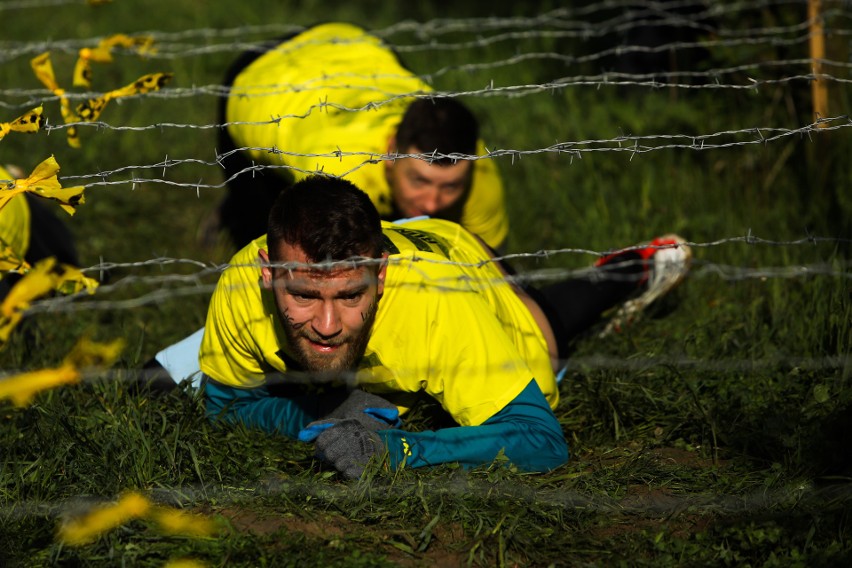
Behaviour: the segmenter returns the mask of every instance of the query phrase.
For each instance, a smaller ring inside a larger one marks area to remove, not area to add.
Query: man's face
[[[290,270],[280,267],[262,266],[263,286],[273,292],[279,316],[288,342],[287,351],[307,372],[325,375],[325,379],[352,369],[364,353],[375,317],[379,298],[383,292],[386,264],[377,269],[375,265],[346,266],[332,269],[307,268]],[[300,247],[282,243],[279,249],[280,262],[309,263]],[[261,263],[270,263],[267,251],[260,250]]]
[[[391,188],[392,198],[400,214],[405,217],[413,217],[423,215],[436,216],[449,208],[464,196],[470,182],[472,164],[467,160],[461,160],[454,164],[443,165],[435,164],[416,158],[402,158],[385,162],[387,179]],[[414,146],[400,152],[410,154],[423,153]]]

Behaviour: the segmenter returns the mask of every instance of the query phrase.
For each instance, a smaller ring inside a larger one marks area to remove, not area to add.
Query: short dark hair
[[[456,153],[470,155],[475,154],[479,131],[478,122],[470,110],[456,99],[447,97],[418,98],[409,105],[397,129],[396,142],[398,151],[405,151],[414,146],[423,153],[436,152],[440,154],[449,154]],[[436,162],[445,166],[453,160],[443,157]]]
[[[383,236],[379,214],[367,194],[348,180],[330,176],[313,175],[284,188],[276,199],[269,216],[267,241],[271,260],[280,260],[277,256],[281,242],[300,247],[310,262],[340,261],[356,257],[380,258],[383,247]]]

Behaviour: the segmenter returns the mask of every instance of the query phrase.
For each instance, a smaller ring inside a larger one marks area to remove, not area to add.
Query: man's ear
[[[258,255],[261,266],[261,274],[264,288],[268,289],[272,289],[273,279],[272,269],[269,265],[269,257],[267,251],[264,249],[258,249]]]
[[[387,252],[384,252],[381,257],[382,259],[377,276],[377,293],[380,297],[383,294],[389,255]]]
[[[397,152],[396,133],[394,132],[388,139],[387,155],[390,155]],[[392,168],[394,164],[394,160],[384,160],[384,164],[386,173],[389,173]]]

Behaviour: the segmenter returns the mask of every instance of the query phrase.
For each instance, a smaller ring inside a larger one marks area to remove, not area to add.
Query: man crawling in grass
[[[389,468],[418,467],[454,462],[469,468],[491,462],[502,452],[514,466],[527,471],[547,471],[566,463],[569,449],[553,411],[559,398],[555,373],[574,305],[584,299],[573,296],[554,302],[563,283],[538,292],[514,285],[480,240],[456,223],[429,218],[400,224],[383,222],[368,196],[345,179],[312,176],[283,189],[270,213],[268,234],[255,240],[236,254],[223,274],[212,297],[199,356],[209,416],[316,444],[315,455],[349,478],[359,478],[372,458],[383,458]],[[623,254],[630,271],[648,272],[643,282],[618,280],[620,287],[658,295],[682,277],[689,254],[684,244],[672,244]],[[428,396],[439,404],[459,426],[420,432],[407,431],[400,419],[417,396]],[[636,258],[668,257],[666,263],[635,262]],[[624,299],[624,295],[609,294],[610,306]]]

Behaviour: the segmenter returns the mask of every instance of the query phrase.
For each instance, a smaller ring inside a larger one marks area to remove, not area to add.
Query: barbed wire
[[[793,355],[782,355],[747,358],[707,359],[685,356],[655,355],[638,357],[632,356],[599,355],[572,356],[559,360],[560,374],[567,373],[574,376],[599,373],[592,378],[599,386],[615,386],[625,388],[648,388],[647,372],[663,369],[714,375],[709,380],[720,379],[719,374],[738,374],[762,371],[775,371],[792,382],[799,381],[803,372],[823,372],[820,378],[822,384],[842,386],[847,382],[842,373],[852,365],[852,355],[801,356]],[[122,383],[147,384],[161,377],[163,372],[159,369],[137,368],[111,368],[98,370],[80,370],[78,383]],[[309,391],[319,385],[329,383],[328,377],[305,371],[289,370],[285,373],[265,373],[266,384],[305,388]],[[354,388],[363,377],[363,370],[359,374],[353,371],[334,374],[334,381]],[[32,371],[26,368],[4,368],[0,373],[0,383],[9,378]],[[190,376],[186,377],[173,377],[176,387],[187,381],[186,385],[190,392],[198,388],[198,383],[192,383],[197,377]],[[563,378],[559,388],[565,394],[575,390],[571,381]],[[609,377],[600,371],[616,371],[632,374]],[[499,370],[495,368],[482,370],[488,372]],[[405,372],[405,368],[397,368],[398,372]]]
[[[146,178],[134,176],[129,179],[109,181],[109,177],[139,170],[162,170],[164,177],[167,169],[189,164],[220,168],[223,160],[233,153],[251,151],[280,156],[321,158],[340,158],[346,156],[364,156],[362,164],[337,175],[342,178],[366,165],[406,158],[414,158],[430,162],[444,159],[474,161],[484,159],[509,158],[513,161],[533,154],[565,154],[580,157],[585,153],[600,152],[624,152],[633,155],[668,149],[684,149],[699,151],[764,144],[791,137],[819,135],[852,126],[852,120],[847,115],[820,119],[799,128],[756,127],[695,135],[677,134],[647,135],[638,136],[624,135],[615,138],[561,142],[545,147],[526,150],[510,149],[487,150],[483,155],[457,153],[378,153],[340,150],[326,153],[303,153],[286,151],[273,147],[244,147],[220,154],[214,150],[216,158],[212,160],[193,158],[177,159],[166,156],[161,162],[143,165],[131,165],[95,173],[61,176],[61,181],[86,184],[90,187],[98,186],[160,184],[197,190],[222,188],[237,177],[261,171],[278,169],[294,171],[304,174],[326,174],[322,169],[308,170],[284,164],[257,164],[247,167],[218,183],[205,183],[204,178],[194,182],[183,182],[160,178]],[[221,128],[222,124],[204,125],[171,125],[176,127],[197,128]],[[227,125],[246,124],[279,124],[283,117],[259,123],[232,122]],[[82,126],[109,127],[103,123],[75,123]],[[751,139],[716,142],[715,139],[745,137]],[[142,127],[125,127],[115,129],[138,128]],[[147,127],[155,128],[166,124]]]
[[[560,487],[534,487],[514,481],[496,482],[462,470],[446,477],[438,484],[423,484],[419,481],[373,478],[367,487],[358,481],[347,484],[318,483],[314,480],[273,477],[254,483],[233,487],[225,485],[197,484],[171,488],[154,488],[147,494],[155,502],[183,508],[208,503],[226,506],[244,503],[247,498],[257,499],[281,495],[303,499],[309,497],[321,503],[333,503],[340,506],[353,499],[360,502],[367,496],[377,499],[386,498],[397,501],[406,493],[450,496],[468,499],[472,497],[489,502],[502,502],[508,498],[577,512],[634,515],[672,516],[687,512],[693,515],[751,513],[785,507],[809,510],[820,510],[828,507],[839,508],[852,502],[852,482],[839,482],[826,486],[818,486],[809,481],[800,481],[769,490],[764,487],[755,490],[732,494],[674,491],[651,495],[628,494],[619,498]],[[101,497],[81,496],[61,501],[20,501],[0,507],[0,519],[19,520],[29,517],[51,517],[58,521],[72,513],[112,501]],[[591,470],[576,473],[578,477],[593,474]],[[653,449],[644,453],[653,456]]]
[[[734,3],[723,6],[716,4],[710,6],[701,2],[678,2],[674,3],[646,2],[646,8],[627,2],[604,2],[581,9],[559,8],[533,17],[499,17],[452,19],[437,19],[424,22],[398,22],[387,27],[370,30],[373,35],[386,39],[402,33],[413,33],[420,38],[432,38],[452,33],[474,33],[478,35],[488,32],[516,28],[526,35],[482,41],[501,41],[505,39],[534,38],[544,25],[561,29],[551,31],[582,39],[589,39],[651,26],[698,30],[720,36],[748,36],[777,35],[807,29],[808,20],[786,26],[751,28],[731,30],[704,22],[734,15],[744,11],[752,13],[763,7],[804,3],[796,2],[765,1]],[[224,37],[244,38],[253,35],[265,34],[277,36],[303,31],[306,27],[289,24],[267,24],[220,29],[205,28],[176,32],[153,31],[145,33],[167,49],[185,48],[185,44],[169,45],[171,41],[197,38],[206,40]],[[72,52],[84,46],[85,39],[27,42],[3,41],[0,45],[5,48],[6,57],[33,53],[35,49]],[[252,50],[260,44],[243,41],[215,47],[215,51],[231,51],[235,48]],[[621,13],[604,20],[590,21],[565,20],[569,18],[593,16],[599,12],[606,12],[605,17],[618,8],[624,9]],[[826,9],[821,17],[825,21],[850,17],[842,9]],[[433,40],[421,45],[398,46],[403,50],[414,51],[436,48],[437,43]],[[0,11],[12,9],[25,3],[7,2],[0,6]],[[161,49],[160,54],[152,53],[151,57],[170,57],[175,51],[165,56]],[[681,11],[685,9],[700,9],[685,14]],[[96,36],[87,41],[103,39]]]
[[[658,7],[641,10],[634,7],[604,22],[573,22],[579,30],[540,30],[542,25],[563,23],[560,16],[565,10],[556,10],[534,18],[507,18],[473,19],[473,24],[459,24],[459,20],[437,20],[416,26],[398,24],[371,32],[380,37],[387,37],[404,29],[416,29],[419,36],[433,34],[438,30],[474,32],[478,37],[468,42],[442,43],[432,40],[424,44],[395,44],[394,49],[401,53],[423,51],[472,49],[506,41],[516,41],[526,39],[578,39],[586,40],[614,33],[621,33],[650,26],[667,26],[681,28],[699,28],[723,39],[704,39],[697,41],[675,42],[657,46],[620,45],[587,55],[575,57],[563,56],[566,63],[581,63],[593,61],[614,55],[621,56],[633,53],[653,53],[759,44],[767,42],[772,48],[806,42],[810,34],[784,39],[763,36],[775,36],[807,30],[810,22],[806,20],[787,26],[783,26],[730,30],[696,23],[705,18],[716,17],[730,13],[716,8],[708,8],[704,13],[692,14],[687,18],[680,15],[672,15],[665,9]],[[158,49],[145,55],[148,59],[157,60],[265,49],[269,47],[269,39],[252,42],[241,41],[197,47],[184,44],[169,44],[171,40],[198,37],[207,40],[216,37],[243,37],[247,34],[277,32],[281,35],[306,29],[300,26],[286,25],[278,26],[266,25],[224,29],[202,29],[168,34],[153,32],[146,34],[157,41]],[[6,41],[0,42],[0,62],[48,51],[75,53],[99,38],[50,41]],[[842,10],[827,10],[823,15],[824,21],[850,17]],[[519,27],[521,31],[513,31],[485,37],[482,31],[501,30],[507,27]],[[845,28],[829,29],[827,33],[836,34],[850,33]],[[116,48],[116,54],[137,55],[130,50]],[[437,74],[428,73],[421,76],[426,79]]]
[[[555,30],[525,29],[500,33],[485,37],[481,36],[469,40],[441,43],[433,41],[421,44],[394,44],[394,50],[402,54],[423,52],[473,50],[510,42],[515,43],[526,40],[587,40],[608,35],[612,33],[624,32],[649,26],[672,25],[691,27],[682,20],[667,21],[635,19],[611,26],[590,23],[578,30]],[[725,47],[759,46],[782,47],[806,43],[810,37],[810,32],[800,34],[809,27],[807,21],[782,28],[758,28],[740,31],[728,38],[712,39],[703,39],[699,41],[677,41],[656,46],[624,45],[605,49],[576,60],[580,62],[594,61],[613,55],[626,55],[632,53],[654,53]],[[149,56],[152,60],[200,56],[239,51],[257,51],[268,47],[268,41],[260,42],[232,42],[201,46],[178,44],[159,44],[160,49]],[[355,44],[363,43],[362,39],[336,40],[342,44],[348,43]],[[787,38],[776,37],[790,32],[801,32],[798,36]],[[830,33],[840,35],[847,33],[844,29],[831,29]],[[616,18],[620,22],[625,19],[626,15]]]
[[[647,86],[657,88],[726,89],[756,89],[763,85],[783,84],[794,81],[820,79],[842,83],[850,82],[848,78],[823,73],[817,74],[807,73],[778,78],[760,79],[749,77],[738,83],[722,83],[719,77],[751,70],[778,68],[786,69],[792,66],[812,66],[817,60],[822,66],[843,69],[852,69],[852,63],[828,59],[795,58],[744,63],[701,71],[660,71],[645,73],[605,72],[593,75],[564,76],[544,83],[509,85],[498,87],[491,85],[486,89],[465,91],[465,95],[495,94],[503,91],[533,91],[560,86],[575,86],[589,84]],[[388,93],[377,88],[340,81],[333,85],[323,84],[313,88],[311,82],[321,81],[326,84],[330,79],[345,78],[377,79],[384,77],[399,77],[395,75],[340,73],[328,75],[300,84],[264,85],[264,92],[236,93],[222,85],[198,85],[188,88],[166,88],[145,95],[152,98],[177,99],[202,95],[226,97],[234,93],[244,97],[267,97],[316,89],[324,92],[338,89],[372,91],[385,96],[407,97],[425,94],[420,92],[400,93]],[[666,51],[667,46],[652,47],[638,46],[621,46],[591,55],[567,55],[556,52],[519,53],[494,61],[448,65],[434,71],[413,75],[430,84],[437,78],[448,73],[495,69],[536,59],[547,59],[567,64],[582,64],[614,54],[621,56],[633,53],[657,53]],[[21,103],[0,102],[0,106],[12,109],[58,101],[59,97],[45,88],[9,88],[0,90],[0,95],[11,98],[23,98]],[[105,91],[66,92],[62,95],[69,100],[86,100],[104,95]],[[685,83],[666,80],[679,78],[706,79],[703,83]],[[389,102],[378,100],[373,103],[379,105]],[[125,97],[131,99],[140,95]]]
[[[778,240],[767,239],[753,235],[750,230],[746,235],[722,238],[704,242],[685,241],[684,244],[693,248],[708,248],[731,244],[759,245],[777,247],[799,246],[808,245],[813,246],[818,244],[843,245],[852,244],[852,238],[838,237],[826,237],[811,235],[798,239]],[[447,263],[471,267],[478,267],[490,263],[508,262],[523,259],[547,259],[566,254],[580,254],[601,257],[617,252],[627,252],[646,248],[645,243],[631,246],[615,248],[599,251],[583,248],[565,248],[516,253],[495,256],[489,260],[475,263]],[[158,267],[170,265],[186,265],[198,267],[200,270],[222,272],[229,264],[212,264],[194,259],[163,257],[157,258],[125,263],[101,262],[91,267],[83,269],[84,272],[96,272],[145,267]],[[294,263],[293,267],[318,268],[332,268],[335,263],[306,264]],[[348,264],[375,263],[374,259],[340,261]],[[671,248],[671,245],[663,245],[656,248]]]
[[[81,270],[86,273],[99,273],[137,268],[144,268],[183,265],[199,268],[199,272],[194,277],[205,276],[222,272],[231,265],[227,263],[218,264],[186,258],[159,257],[141,261],[127,262],[113,262],[105,261]],[[774,240],[758,237],[749,233],[743,236],[729,237],[706,242],[685,241],[684,244],[693,248],[708,248],[737,243],[778,247],[825,244],[852,244],[852,238],[824,237],[810,235],[803,238],[791,240]],[[583,248],[565,248],[516,253],[495,256],[489,260],[475,263],[446,263],[470,267],[479,267],[489,263],[511,262],[521,259],[551,259],[557,256],[567,254],[578,254],[601,257],[617,252],[628,252],[645,248],[649,245],[639,244],[631,246],[600,251]],[[295,268],[333,268],[336,262],[313,264],[294,263],[290,265],[279,265],[284,267],[291,266]],[[340,261],[349,265],[367,264],[376,263],[375,258]],[[669,244],[656,248],[670,248]],[[426,258],[423,262],[430,262]]]
[[[454,19],[435,19],[423,22],[411,21],[398,22],[387,27],[370,30],[374,35],[385,38],[402,33],[413,33],[420,37],[431,37],[448,33],[489,31],[510,28],[528,29],[545,25],[562,26],[565,18],[593,16],[599,10],[579,10],[575,11],[570,8],[558,8],[536,16],[498,17],[478,17]],[[160,42],[181,39],[227,37],[243,37],[260,33],[292,33],[304,30],[304,26],[288,24],[267,24],[265,25],[249,25],[223,29],[204,28],[177,32],[149,32]],[[628,7],[627,13],[634,17],[646,14],[654,15],[660,21],[685,25],[697,25],[682,17],[673,18],[669,7],[663,8],[649,2],[647,8],[641,9],[634,5],[619,6],[612,2],[606,9],[610,11],[618,7]],[[23,8],[24,2],[13,2],[8,0],[0,5],[0,11]],[[692,4],[674,10],[692,7],[703,7],[706,11],[696,14],[696,19],[706,18],[710,14],[706,5]],[[67,44],[67,40],[45,42],[49,45],[62,46]],[[716,16],[724,15],[724,11],[715,10],[711,13]],[[583,25],[585,22],[567,22],[571,25]],[[62,4],[60,1],[43,0],[49,3]],[[605,22],[595,22],[605,27]],[[598,5],[603,7],[605,3]]]
[[[26,313],[30,314],[45,313],[66,313],[92,311],[108,311],[131,310],[185,297],[201,297],[210,295],[217,285],[203,282],[205,277],[228,267],[224,265],[204,274],[191,276],[173,275],[142,277],[129,277],[118,284],[107,285],[93,295],[85,293],[36,300]],[[821,276],[851,280],[852,276],[849,266],[839,267],[826,263],[784,267],[742,267],[696,261],[697,267],[690,272],[689,279],[713,277],[730,282],[754,280],[809,278]],[[522,283],[544,283],[574,278],[592,279],[597,282],[612,281],[639,281],[641,276],[622,275],[593,272],[590,268],[578,269],[551,269],[540,271],[530,271],[505,279],[511,282]],[[98,300],[108,293],[144,284],[158,289],[133,298],[121,300]],[[448,291],[457,290],[457,281],[464,278],[460,277],[445,281],[435,281],[430,284],[437,289]],[[489,286],[495,283],[484,279],[477,279],[476,284],[480,286]],[[188,284],[184,287],[161,288],[163,285]]]
[[[390,93],[379,88],[342,82],[331,86],[310,87],[303,85],[282,84],[279,89],[274,85],[265,86],[263,93],[241,93],[220,85],[206,85],[187,88],[167,88],[141,95],[129,95],[116,104],[124,104],[128,101],[141,98],[175,100],[205,96],[224,98],[232,95],[247,98],[266,98],[316,89],[321,99],[336,90],[374,92],[378,98],[363,107],[353,108],[320,100],[309,109],[332,109],[349,112],[369,111],[409,98],[458,97],[486,97],[503,96],[513,98],[546,92],[550,94],[573,87],[590,86],[597,88],[633,86],[652,89],[675,88],[687,90],[734,90],[757,91],[762,87],[781,85],[798,82],[808,83],[817,80],[841,84],[852,83],[852,79],[825,73],[808,72],[777,78],[757,78],[746,76],[738,83],[726,83],[719,81],[722,75],[770,67],[811,66],[814,60],[794,59],[741,65],[704,71],[678,71],[654,73],[632,73],[610,72],[593,75],[563,76],[547,82],[497,86],[491,82],[483,88],[460,91],[435,90],[431,91],[413,91],[405,93]],[[12,89],[0,90],[0,95],[23,98],[23,102],[13,103],[0,100],[0,107],[16,110],[57,102],[61,99],[45,89]],[[66,93],[61,96],[70,101],[83,101],[104,96],[104,92],[89,91],[78,93]],[[106,123],[84,122],[55,125],[47,124],[46,130],[65,128],[75,125],[96,125],[102,128],[131,129],[126,127],[112,127]],[[819,60],[822,66],[852,69],[852,63],[829,60]],[[693,79],[706,78],[705,82],[679,82],[670,79]],[[568,57],[556,54],[534,54],[563,60]],[[464,64],[457,69],[471,69],[477,64]],[[163,128],[163,123],[135,129],[153,128]],[[512,63],[524,60],[525,56],[515,56]],[[288,115],[287,118],[303,118],[307,115]],[[438,71],[448,73],[448,67]],[[348,73],[349,78],[359,76]],[[370,75],[371,80],[380,76]],[[424,80],[433,78],[422,75]]]
[[[68,312],[130,310],[182,297],[205,296],[212,293],[216,285],[209,281],[232,265],[228,263],[206,263],[194,259],[159,257],[142,261],[126,263],[104,262],[82,269],[84,273],[99,275],[132,269],[172,266],[195,267],[197,272],[190,274],[127,275],[114,283],[101,285],[93,294],[82,292],[78,294],[46,298],[33,302],[27,314]],[[732,281],[826,277],[852,279],[852,261],[842,259],[790,266],[737,266],[695,259],[692,263],[689,278],[716,278],[726,281]],[[517,284],[525,284],[574,279],[625,281],[638,280],[641,275],[615,273],[590,267],[576,268],[552,268],[519,270],[516,274],[499,278]],[[425,258],[391,258],[390,263],[405,263],[409,270],[415,263],[455,265],[460,267],[479,268],[487,264],[526,260],[550,260],[560,255],[580,254],[599,258],[611,254],[615,250],[597,251],[581,248],[562,248],[504,255],[473,263]],[[686,242],[688,246],[697,249],[715,247],[737,243],[753,246],[757,245],[780,247],[852,244],[852,239],[810,236],[801,239],[780,241],[770,240],[748,234],[707,242]],[[286,269],[315,268],[332,268],[338,264],[354,267],[379,263],[377,259],[350,259],[345,261],[313,264],[293,263],[278,265]],[[143,286],[149,286],[157,289],[132,298],[116,300],[103,298],[110,294]],[[431,284],[442,289],[452,289],[462,277],[458,277],[446,282],[436,281]],[[618,249],[621,253],[648,247],[642,244]],[[477,280],[476,285],[487,286],[497,283],[483,278]],[[631,264],[642,265],[641,261],[620,262],[621,268],[629,268]],[[257,263],[248,266],[261,266]]]
[[[840,60],[804,58],[761,60],[698,71],[690,70],[658,70],[646,73],[639,73],[607,71],[592,75],[576,75],[577,80],[604,80],[615,77],[631,80],[642,80],[650,78],[703,78],[709,80],[718,80],[719,76],[767,68],[783,68],[813,65],[815,61],[826,67],[852,68],[852,63]],[[437,78],[452,72],[465,72],[495,69],[533,60],[551,60],[566,64],[583,63],[591,56],[569,55],[553,51],[530,51],[517,50],[512,55],[471,63],[467,62],[447,65],[432,71],[413,75],[430,84]],[[312,83],[319,83],[322,89],[338,88],[367,90],[363,85],[350,85],[340,80],[333,88],[327,84],[334,79],[358,79],[407,78],[411,75],[344,72],[326,73],[319,77],[300,83],[279,84],[281,90],[268,90],[275,86],[274,82],[264,86],[268,92],[276,94],[302,92],[313,89]],[[53,101],[58,98],[45,88],[9,88],[0,90],[0,95],[11,97],[28,97],[28,103]],[[203,86],[195,85],[189,92],[227,96],[232,93],[229,88],[217,84]],[[102,92],[89,91],[79,93],[67,92],[69,100],[82,99],[103,95]],[[631,51],[654,49],[645,47],[625,46],[621,48]],[[252,93],[239,93],[243,96],[257,96]],[[723,87],[741,84],[719,84]]]
[[[614,79],[639,83],[653,80],[665,87],[674,86],[678,84],[660,80],[662,79],[681,78],[704,79],[715,82],[714,88],[729,89],[754,84],[755,79],[749,79],[749,83],[720,83],[719,76],[776,67],[785,69],[798,65],[811,67],[816,60],[799,58],[782,60],[755,62],[700,71],[681,70],[667,71],[663,70],[645,73],[617,72],[613,71],[592,75],[578,75],[571,78],[575,82],[596,82],[608,84]],[[493,69],[534,60],[551,60],[568,64],[578,62],[578,56],[550,52],[532,52],[519,54],[496,62],[468,63],[443,67],[432,73],[420,75],[421,79],[430,84],[437,78],[454,71],[467,72]],[[851,62],[818,59],[819,64],[825,67],[835,67],[852,69]],[[780,78],[773,80],[776,84],[800,79],[802,75]],[[832,81],[845,82],[845,78],[830,77]],[[818,78],[826,78],[821,74]],[[566,79],[566,83],[572,82]]]
[[[754,235],[749,231],[746,235],[722,238],[704,242],[685,241],[683,244],[693,248],[708,248],[731,244],[745,244],[751,246],[758,245],[776,247],[782,247],[824,244],[837,245],[845,245],[852,244],[852,238],[840,237],[827,237],[812,235],[797,239],[779,240],[767,239]],[[646,248],[645,243],[631,246],[608,249],[601,251],[584,248],[564,248],[507,254],[495,256],[489,260],[471,264],[459,263],[448,263],[472,267],[478,267],[488,263],[510,262],[521,259],[547,259],[566,254],[580,254],[601,257],[617,252],[627,252]],[[157,267],[180,264],[194,266],[206,271],[212,270],[222,272],[229,264],[213,264],[193,259],[164,257],[124,263],[102,262],[83,270],[87,272],[94,272],[143,267]],[[295,263],[293,267],[333,267],[334,263],[306,264]],[[374,263],[376,259],[356,260],[341,261],[349,264]],[[656,248],[671,248],[671,245],[663,245]]]
[[[745,0],[722,3],[712,3],[708,6],[707,0],[647,0],[643,3],[650,8],[662,11],[675,9],[679,10],[687,8],[703,8],[717,15],[773,6],[794,5],[804,6],[807,0]],[[559,14],[565,17],[587,15],[616,8],[632,7],[636,5],[635,0],[604,0],[578,7],[564,7],[553,10],[547,14]],[[76,4],[81,6],[87,4],[87,0],[5,0],[1,10],[15,10]],[[493,17],[471,17],[462,19],[436,19],[429,22],[402,22],[394,25],[404,30],[412,27],[429,26],[458,25],[460,21],[468,25],[487,25],[490,21],[506,19]],[[525,18],[507,18],[521,20]]]

